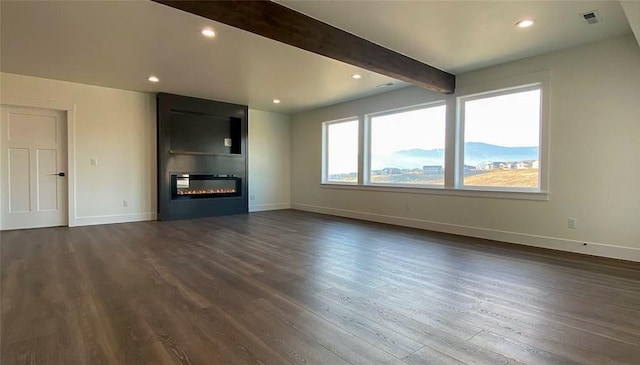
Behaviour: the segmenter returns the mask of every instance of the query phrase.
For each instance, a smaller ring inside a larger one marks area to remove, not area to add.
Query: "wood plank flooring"
[[[101,226],[1,232],[1,364],[24,364],[369,364],[640,364],[640,264],[584,256],[338,218],[290,210],[186,221],[133,223]]]

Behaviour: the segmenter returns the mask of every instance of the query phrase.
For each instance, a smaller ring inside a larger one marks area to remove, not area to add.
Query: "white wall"
[[[632,30],[635,35],[639,45],[640,43],[640,2],[633,0],[629,0],[625,1],[619,1],[624,11]]]
[[[157,206],[156,123],[155,94],[150,94],[12,74],[0,73],[0,101],[8,96],[52,100],[75,105],[76,114],[75,123],[75,196],[76,206],[75,217],[76,225],[81,225],[152,220],[156,219]],[[257,198],[249,203],[252,210],[280,209],[289,207],[289,116],[250,109],[249,116],[250,185],[249,193]],[[90,166],[90,159],[98,158],[98,166]],[[128,207],[123,207],[123,200],[128,200]]]
[[[373,191],[361,189],[339,189],[321,186],[321,123],[326,121],[442,99],[442,95],[411,87],[372,97],[294,115],[292,119],[292,207],[299,209],[537,246],[640,261],[640,100],[640,49],[634,38],[630,35],[459,75],[457,82],[459,88],[544,70],[551,70],[550,131],[550,198],[544,201]],[[578,229],[567,228],[567,217],[577,217]]]
[[[53,100],[76,105],[75,131],[75,173],[76,225],[156,219],[156,154],[155,99],[152,94],[134,92],[12,74],[2,73],[0,77],[1,86],[0,91],[3,98],[9,95],[37,99]],[[90,166],[90,158],[98,158],[98,166]],[[122,206],[125,198],[128,202],[128,207]]]
[[[290,209],[290,117],[287,115],[250,109],[249,114],[249,193],[250,197],[249,212],[278,209]]]

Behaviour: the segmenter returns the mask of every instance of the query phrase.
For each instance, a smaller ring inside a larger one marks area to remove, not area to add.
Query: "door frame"
[[[55,110],[65,112],[66,116],[67,152],[67,200],[68,226],[72,227],[76,226],[76,196],[75,191],[76,179],[75,166],[76,168],[75,141],[76,104],[61,101],[42,99],[12,95],[4,95],[0,94],[0,105],[9,107],[13,106],[18,107],[37,108]]]

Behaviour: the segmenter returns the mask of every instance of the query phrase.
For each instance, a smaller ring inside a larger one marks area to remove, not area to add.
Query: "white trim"
[[[453,189],[457,186],[456,181],[456,168],[445,168],[448,166],[456,167],[457,149],[457,115],[458,115],[455,95],[447,95],[446,104],[446,117],[445,140],[445,160],[444,162],[445,172],[444,176],[445,188],[449,189]]]
[[[417,104],[395,108],[382,111],[375,112],[369,113],[365,113],[365,116],[369,118],[378,117],[419,110],[442,106],[446,106],[446,96],[443,99]]]
[[[440,186],[426,185],[410,185],[406,186],[390,185],[368,185],[364,186],[332,183],[324,183],[319,186],[325,189],[335,189],[384,192],[395,193],[440,195],[484,198],[492,198],[526,200],[549,201],[550,192],[529,191],[507,191],[503,190],[495,191],[489,190],[457,189],[445,188]]]
[[[531,91],[540,89],[543,82],[544,78],[539,81],[534,81],[534,78],[528,82],[517,85],[507,84],[508,86],[500,88],[494,90],[488,89],[484,91],[472,93],[473,94],[466,94],[458,93],[461,95],[456,97],[465,101],[473,101],[488,98],[510,95],[516,93]]]
[[[0,95],[0,104],[10,106],[50,109],[66,112],[67,134],[67,165],[68,207],[68,226],[72,227],[76,225],[76,175],[75,166],[76,168],[75,147],[76,104],[54,100],[42,99],[12,95]]]
[[[513,232],[466,226],[409,218],[377,214],[302,204],[292,204],[293,209],[363,220],[434,231],[479,238],[549,249],[631,261],[640,262],[640,249],[595,242],[580,241],[568,239]]]
[[[368,176],[366,173],[366,166],[370,166],[369,165],[370,160],[367,160],[367,153],[365,147],[370,145],[370,141],[367,140],[366,133],[368,133],[368,127],[365,121],[366,117],[362,115],[358,115],[358,152],[357,175],[357,184],[361,185],[368,181]]]
[[[277,210],[290,209],[292,204],[288,203],[274,203],[272,204],[263,204],[249,205],[249,212],[257,212],[264,211]]]
[[[148,212],[146,213],[135,213],[119,215],[104,215],[100,216],[78,217],[76,219],[75,226],[79,226],[100,225],[105,224],[124,223],[146,221],[153,221],[157,220],[157,212]]]
[[[359,176],[358,185],[363,185],[365,186],[371,184],[371,172],[370,174],[371,166],[371,121],[369,115],[362,115],[361,142],[359,145],[359,154],[362,156],[360,161],[359,168],[358,172],[362,174],[362,177]]]

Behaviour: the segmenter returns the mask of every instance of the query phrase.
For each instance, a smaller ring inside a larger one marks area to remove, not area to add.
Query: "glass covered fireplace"
[[[173,200],[182,199],[203,199],[224,197],[241,196],[241,178],[230,175],[214,175],[192,174],[171,174],[171,196]]]

